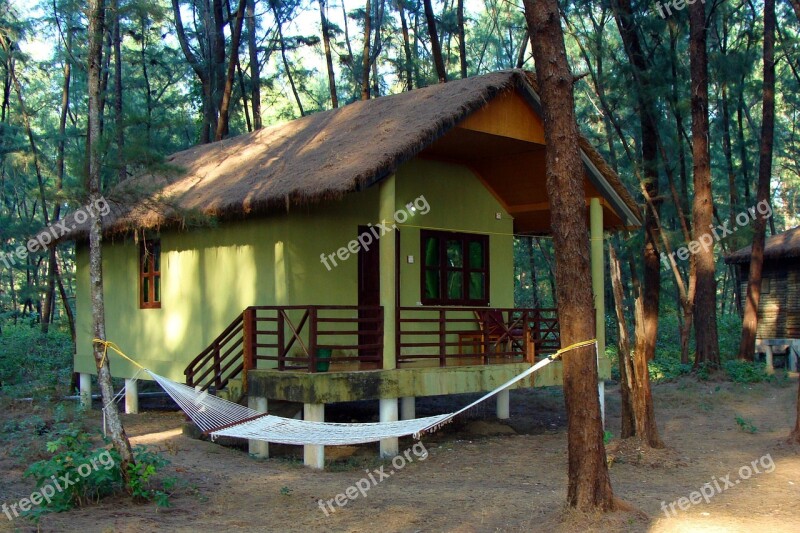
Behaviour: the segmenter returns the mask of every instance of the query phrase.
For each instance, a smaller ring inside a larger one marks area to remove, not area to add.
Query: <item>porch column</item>
[[[773,358],[774,360],[773,353],[773,347],[769,344],[764,344],[766,366],[765,371],[766,373],[771,375],[775,373],[774,369]]]
[[[605,305],[604,274],[605,270],[603,246],[604,242],[603,229],[603,217],[602,206],[599,198],[591,198],[589,211],[590,219],[590,249],[592,284],[595,308],[598,367],[599,373],[599,358],[605,354]],[[600,398],[601,416],[604,421],[604,384],[601,378],[598,384],[598,393]]]
[[[510,393],[509,389],[505,389],[496,394],[496,408],[497,418],[501,420],[510,419]]]
[[[79,373],[79,394],[81,407],[87,409],[91,409],[92,400],[91,381],[91,374],[87,373]]]
[[[379,217],[382,223],[393,230],[379,239],[380,271],[380,303],[384,311],[383,340],[383,369],[396,369],[396,361],[395,331],[396,327],[396,266],[397,258],[395,241],[397,237],[394,216],[396,209],[395,178],[393,174],[381,182],[379,186]]]
[[[324,445],[304,445],[304,464],[313,468],[320,469],[324,468]],[[325,404],[304,404],[304,421],[324,422],[324,410]]]
[[[398,403],[397,398],[379,399],[379,418],[380,422],[394,422],[398,421]],[[392,438],[384,439],[380,440],[380,457],[393,457],[399,454],[399,444],[397,436]]]
[[[125,379],[125,410],[126,414],[139,414],[138,389],[138,381],[133,379]]]
[[[396,248],[397,228],[394,216],[396,209],[396,177],[392,175],[381,182],[379,186],[379,218],[386,227],[392,228],[392,232],[383,235],[379,240],[380,262],[380,302],[384,312],[383,337],[383,370],[389,370],[397,368],[396,357],[396,346],[395,342],[397,302],[396,285],[396,270],[398,258]],[[379,406],[379,417],[381,422],[390,422],[398,420],[398,398],[381,398]],[[380,455],[384,457],[397,455],[399,446],[397,437],[380,440]]]
[[[248,440],[248,451],[251,456],[265,459],[269,457],[269,443],[261,440]],[[248,396],[248,407],[258,412],[265,413],[268,411],[268,401],[266,397],[252,396]]]
[[[410,420],[416,418],[415,407],[415,397],[413,396],[401,398],[400,412],[400,416],[401,420]]]

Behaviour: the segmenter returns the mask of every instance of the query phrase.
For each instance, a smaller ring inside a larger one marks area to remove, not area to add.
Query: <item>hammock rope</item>
[[[459,410],[451,413],[400,421],[364,423],[341,423],[319,422],[291,419],[263,413],[174,381],[150,371],[126,355],[112,342],[94,338],[95,343],[104,345],[105,349],[109,348],[151,376],[202,431],[213,439],[223,436],[294,445],[345,445],[358,444],[411,435],[417,440],[424,434],[435,432],[458,416],[545,367],[566,352],[579,348],[597,344],[595,339],[575,343],[548,356],[526,370]]]

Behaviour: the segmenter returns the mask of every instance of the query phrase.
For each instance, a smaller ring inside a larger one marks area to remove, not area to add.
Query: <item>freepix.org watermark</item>
[[[73,223],[69,226],[64,219],[57,221],[38,233],[35,237],[30,239],[25,245],[20,245],[10,253],[0,253],[0,261],[9,269],[18,262],[24,262],[29,254],[45,250],[49,244],[63,237],[70,231],[92,218],[108,215],[111,209],[110,205],[105,198],[101,197],[95,201],[76,210],[73,214]]]
[[[51,475],[51,483],[46,483],[28,497],[21,499],[17,502],[12,504],[3,503],[0,509],[10,521],[20,516],[20,513],[29,512],[33,507],[41,505],[45,502],[49,504],[54,496],[79,482],[81,478],[86,478],[94,471],[98,471],[101,466],[106,470],[110,470],[116,464],[108,449],[104,450],[88,462],[78,466],[75,471],[77,475],[69,473],[61,476]]]
[[[715,477],[697,490],[693,491],[686,497],[682,497],[668,504],[663,500],[660,507],[668,519],[677,515],[676,505],[682,511],[686,511],[692,506],[702,502],[709,503],[713,497],[749,479],[754,475],[765,473],[771,473],[777,468],[770,454],[767,454],[738,469],[738,478],[731,480],[731,473],[719,478]]]
[[[397,229],[397,225],[405,223],[411,216],[417,214],[426,215],[430,210],[430,205],[425,197],[422,195],[407,204],[404,209],[400,209],[394,213],[394,223],[390,224],[387,220],[374,225],[370,223],[367,230],[358,235],[356,239],[351,240],[347,245],[340,248],[333,253],[329,254],[322,253],[319,260],[329,271],[338,266],[337,259],[342,262],[346,261],[351,255],[355,255],[362,249],[366,251],[383,236]]]
[[[673,14],[671,10],[680,11],[693,4],[698,1],[705,5],[705,0],[669,0],[665,2],[656,2],[655,6],[656,10],[661,18],[665,19]]]
[[[768,201],[762,201],[735,216],[735,220],[736,226],[729,227],[731,220],[725,220],[719,225],[708,225],[712,232],[701,235],[697,240],[694,240],[667,255],[665,252],[660,253],[661,261],[665,268],[669,269],[675,256],[679,259],[683,261],[687,260],[691,254],[695,254],[699,252],[701,248],[708,250],[712,243],[717,242],[737,231],[739,227],[744,227],[756,219],[757,214],[761,215],[765,218],[771,218],[773,211]]]
[[[318,500],[318,505],[325,516],[330,516],[330,512],[335,512],[334,504],[339,508],[346,506],[351,501],[356,500],[359,496],[366,498],[367,492],[392,475],[414,461],[414,457],[422,461],[428,458],[428,453],[422,442],[418,442],[410,448],[394,457],[391,462],[393,468],[385,471],[385,465],[372,471],[366,470],[367,476],[359,480],[334,497],[326,501],[322,499]]]

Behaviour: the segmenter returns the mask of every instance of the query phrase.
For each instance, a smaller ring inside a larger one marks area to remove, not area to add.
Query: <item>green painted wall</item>
[[[355,255],[328,271],[320,260],[320,253],[332,254],[356,237],[358,226],[378,222],[378,186],[311,209],[294,207],[288,214],[223,223],[216,227],[164,231],[160,236],[162,248],[162,309],[138,309],[138,247],[131,239],[107,241],[104,247],[104,264],[107,337],[142,364],[160,374],[182,382],[185,366],[248,305],[357,304],[357,261]],[[396,182],[397,209],[405,209],[405,204],[424,194],[431,211],[411,217],[401,229],[401,305],[415,305],[420,298],[419,267],[419,228],[412,226],[494,234],[490,234],[491,278],[491,306],[513,307],[513,268],[512,221],[478,179],[466,167],[416,159],[398,170]],[[95,373],[91,352],[91,316],[88,275],[88,248],[82,244],[77,250],[77,326],[78,340],[75,371]],[[132,377],[136,368],[112,354],[112,374],[118,377]],[[414,264],[407,264],[407,255],[414,255]],[[497,211],[502,213],[501,221],[494,218]]]

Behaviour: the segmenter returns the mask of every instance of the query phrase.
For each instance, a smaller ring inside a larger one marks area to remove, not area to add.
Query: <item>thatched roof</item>
[[[795,258],[800,257],[800,226],[794,228],[765,239],[764,259],[772,259]],[[729,254],[724,261],[729,264],[749,263],[752,246],[747,246]]]
[[[350,104],[342,108],[313,114],[296,120],[218,142],[196,146],[168,157],[167,162],[175,171],[149,172],[130,179],[106,195],[113,208],[103,221],[105,232],[112,233],[184,223],[192,216],[226,218],[243,217],[331,199],[371,186],[387,176],[450,130],[463,119],[503,92],[517,89],[537,100],[532,75],[520,70],[509,70],[431,86],[399,94]],[[639,207],[619,178],[584,138],[582,145],[584,155],[600,172],[605,189],[616,192],[618,210],[630,210],[623,218],[639,222]],[[87,236],[88,223],[76,225],[71,219],[66,225],[76,227],[63,238],[72,239]]]

